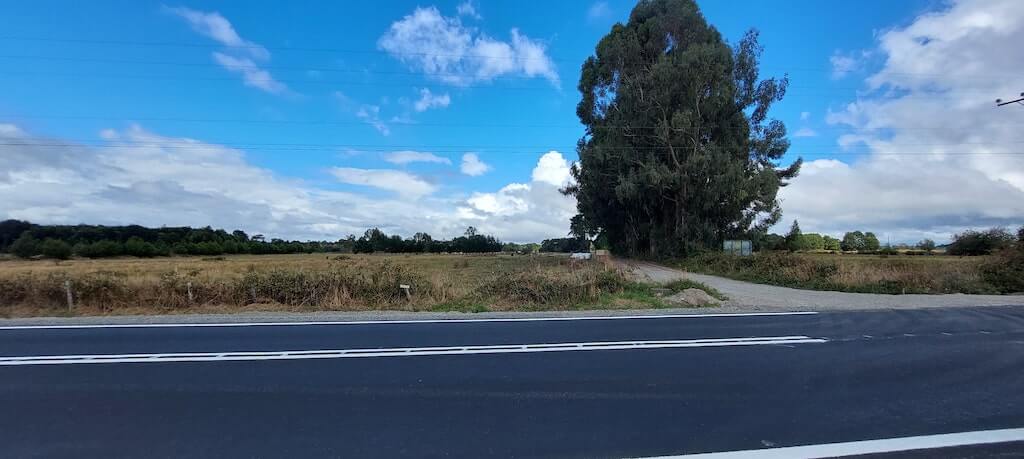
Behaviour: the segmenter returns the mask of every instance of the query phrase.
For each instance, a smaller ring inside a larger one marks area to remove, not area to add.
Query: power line
[[[364,75],[390,75],[401,76],[451,78],[463,78],[467,76],[463,73],[447,73],[443,72],[433,73],[402,71],[386,71],[359,69],[347,69],[335,67],[284,66],[252,64],[254,65],[238,64],[232,65],[231,69],[311,71]],[[97,58],[65,56],[13,55],[0,55],[0,58],[11,59],[26,59],[80,62],[113,63],[147,65],[160,65],[190,67],[227,69],[225,66],[211,62],[187,62]],[[867,89],[863,87],[841,86],[817,86],[795,85],[787,85],[787,89],[811,89],[831,91],[858,91]],[[961,86],[955,89],[959,92],[991,93],[989,86]],[[535,76],[504,75],[493,78],[497,80],[522,80],[533,81],[539,78]],[[456,87],[475,87],[462,84],[440,82],[444,84]],[[158,75],[158,77],[179,78],[179,76],[165,75]],[[349,82],[338,82],[326,81],[325,83],[347,84]],[[281,81],[269,77],[266,81]],[[973,88],[986,88],[970,91],[964,90]],[[536,89],[545,89],[549,87],[543,86]],[[107,77],[101,75],[97,77]],[[310,80],[300,80],[306,82]]]
[[[580,58],[554,57],[528,57],[473,54],[439,53],[411,52],[323,47],[240,45],[229,46],[217,43],[138,41],[99,39],[19,36],[6,35],[0,36],[0,40],[87,44],[117,46],[174,47],[215,49],[261,49],[266,50],[316,52],[347,54],[382,54],[408,56],[495,59],[520,61],[547,60],[578,65],[591,55],[587,55]],[[820,72],[834,72],[832,67],[798,67],[776,68],[763,65],[760,69],[786,72],[797,71]],[[887,74],[898,75],[919,76],[948,77],[948,73],[902,72],[887,71]],[[1018,78],[1017,74],[989,74],[993,79]]]
[[[488,153],[525,154],[534,154],[559,148],[551,145],[520,150],[504,149],[495,150],[496,147],[475,147],[471,146],[450,150],[442,150],[429,146],[418,146],[410,145],[392,146],[376,145],[370,146],[340,145],[336,148],[328,149],[323,148],[269,147],[250,148],[210,143],[197,143],[177,144],[167,141],[140,142],[101,145],[76,143],[5,142],[1,146],[15,146],[59,148],[119,149],[158,148],[162,150],[181,150],[221,148],[261,151],[308,152],[339,153],[339,149],[348,148],[362,152],[377,152],[386,153],[409,149],[443,153],[484,152]],[[902,152],[898,153],[878,152],[856,152],[836,151],[822,152],[808,151],[801,154],[815,154],[827,156],[1005,156],[1024,155],[1024,152]],[[685,145],[673,146],[623,147],[602,147],[606,150],[619,151],[651,151],[666,152],[669,148],[686,149]],[[527,147],[507,147],[511,148],[529,148]],[[562,150],[570,151],[569,147]]]
[[[0,75],[15,77],[33,77],[119,79],[151,80],[196,81],[238,82],[240,77],[208,77],[189,75],[159,75],[99,74],[20,71],[0,71]],[[305,79],[280,79],[272,77],[241,77],[247,82],[280,83],[314,85],[383,87],[407,88],[416,83],[408,82],[385,83],[361,81],[327,80],[309,78]],[[559,87],[549,85],[523,86],[460,83],[448,81],[435,81],[421,84],[454,88],[458,89],[467,88],[504,90],[550,91]],[[823,94],[832,94],[863,90],[863,88],[847,87],[830,87],[789,85],[787,89],[786,97],[819,97]],[[920,99],[933,100],[948,94],[933,92],[928,95],[903,95],[891,96],[895,100]],[[967,91],[957,89],[959,93],[989,93],[992,91],[978,90]],[[794,94],[790,92],[794,89],[802,90]],[[239,67],[224,68],[227,70]],[[431,76],[424,74],[424,78]]]
[[[173,117],[89,115],[31,114],[9,114],[0,114],[0,119],[42,119],[65,120],[122,121],[153,122],[216,123],[309,125],[344,126],[365,126],[368,122],[362,121],[293,120],[269,120],[234,118],[203,118]],[[553,124],[516,124],[494,123],[446,123],[381,121],[390,126],[417,127],[452,127],[514,129],[540,128],[565,129],[581,129],[585,127],[580,124],[563,125]],[[850,132],[897,131],[976,131],[977,127],[969,126],[897,127],[868,127],[824,126],[813,128],[817,131],[829,132],[834,131]],[[603,125],[592,127],[599,130],[616,129],[662,129],[662,126],[628,125]],[[1007,123],[989,124],[988,126],[1018,127],[1021,123]],[[682,128],[673,128],[677,131],[686,131]]]
[[[996,105],[1000,107],[1011,104],[1016,103],[1024,105],[1024,92],[1020,93],[1020,98],[1013,100],[1008,101],[1004,101],[1001,99],[996,99]]]
[[[404,149],[455,149],[459,151],[496,148],[525,149],[536,150],[550,148],[550,145],[502,145],[454,144],[389,144],[315,143],[265,142],[255,142],[240,140],[226,140],[222,139],[202,141],[194,140],[177,140],[165,138],[157,140],[115,139],[105,140],[70,138],[60,141],[22,142],[17,145],[63,145],[105,146],[114,143],[149,145],[183,145],[191,147],[202,145],[230,145],[238,147],[266,147],[331,148],[385,148],[389,151]],[[918,146],[943,147],[962,145],[1009,145],[1024,144],[1024,139],[1008,141],[923,143],[910,142],[886,143],[886,147]],[[672,148],[689,149],[690,145],[675,145],[671,146],[602,146],[601,149],[610,150],[664,149]],[[801,144],[799,148],[832,148],[834,144]],[[575,150],[575,144],[562,144],[555,147],[571,146]]]

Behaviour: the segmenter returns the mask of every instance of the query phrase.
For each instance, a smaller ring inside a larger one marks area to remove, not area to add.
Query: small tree
[[[924,251],[930,254],[935,250],[936,245],[934,241],[930,239],[922,239],[917,245],[919,249]]]
[[[963,256],[986,255],[998,250],[1010,246],[1014,238],[1005,228],[993,228],[985,231],[978,231],[970,230],[954,235],[954,240],[949,246],[947,252],[952,255]]]
[[[32,236],[28,231],[22,233],[20,237],[15,240],[11,245],[9,249],[11,253],[20,258],[28,258],[34,255],[38,254],[38,240]]]
[[[785,237],[787,248],[790,252],[793,252],[801,249],[801,230],[797,220],[794,220],[789,231]]]
[[[844,251],[857,251],[864,250],[865,246],[864,239],[864,234],[860,231],[854,231],[845,233],[841,243],[841,249]]]
[[[150,243],[145,241],[138,237],[133,236],[124,243],[124,253],[128,255],[145,258],[153,257],[156,251],[155,247]]]
[[[878,239],[873,232],[865,232],[864,235],[864,250],[871,251],[877,251],[880,247],[880,243]]]
[[[824,245],[824,249],[830,251],[839,251],[841,248],[841,244],[839,239],[826,235],[823,237]]]
[[[61,240],[50,238],[48,238],[39,245],[38,249],[45,257],[63,260],[70,258],[72,251],[71,245]]]

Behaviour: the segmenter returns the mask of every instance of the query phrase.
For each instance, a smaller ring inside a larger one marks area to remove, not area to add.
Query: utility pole
[[[1022,92],[1019,98],[1015,99],[1016,100],[1005,101],[1001,99],[997,99],[996,102],[997,107],[999,107],[1015,103],[1019,104],[1024,106],[1024,92]]]

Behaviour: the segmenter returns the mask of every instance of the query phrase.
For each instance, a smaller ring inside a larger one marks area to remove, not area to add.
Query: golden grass
[[[988,257],[961,257],[938,255],[929,256],[832,254],[822,253],[764,253],[749,257],[733,257],[711,254],[682,261],[686,269],[756,282],[810,289],[879,293],[998,293],[1001,289],[984,281],[981,267],[992,260]]]
[[[0,316],[135,314],[255,311],[297,311],[390,309],[411,311],[430,310],[461,310],[465,311],[574,308],[582,304],[598,305],[603,295],[620,292],[628,285],[621,273],[607,266],[597,264],[573,265],[566,257],[546,256],[401,254],[387,255],[293,254],[285,255],[240,255],[217,257],[176,257],[145,259],[134,258],[60,261],[7,259],[0,261]],[[69,280],[74,296],[74,309],[67,309],[64,282]],[[411,300],[398,286],[411,285]]]

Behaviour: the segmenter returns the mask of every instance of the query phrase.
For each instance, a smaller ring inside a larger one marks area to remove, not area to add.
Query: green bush
[[[123,252],[124,246],[117,242],[109,240],[102,240],[88,244],[76,244],[76,253],[80,256],[90,258],[98,258],[120,256]]]
[[[48,238],[41,243],[38,249],[41,254],[49,258],[64,260],[70,258],[72,251],[71,246],[64,241],[50,238]]]
[[[11,253],[20,258],[28,258],[37,254],[39,242],[30,233],[26,231],[10,245],[9,249]]]
[[[993,228],[983,231],[970,230],[954,235],[954,241],[948,246],[947,251],[950,255],[967,256],[987,255],[1008,247],[1013,243],[1014,238],[1005,228]]]

